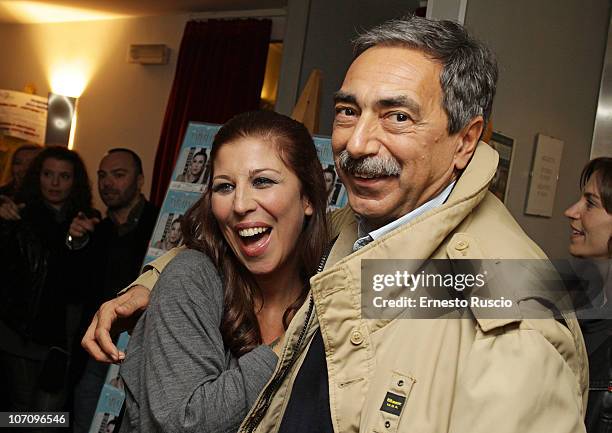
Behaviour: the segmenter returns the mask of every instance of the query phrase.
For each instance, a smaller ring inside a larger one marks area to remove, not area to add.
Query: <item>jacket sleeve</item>
[[[223,343],[220,327],[223,311],[223,289],[218,275],[212,264],[204,254],[191,250],[185,250],[166,267],[155,287],[149,308],[139,323],[128,348],[126,363],[122,373],[127,386],[138,406],[140,431],[181,432],[235,432],[248,410],[274,370],[277,358],[272,350],[262,345],[235,361],[230,360]],[[135,410],[128,406],[128,412]]]
[[[464,368],[460,373],[454,400],[449,432],[454,433],[468,432],[473,433],[539,433],[543,432],[570,433],[584,432],[582,391],[579,379],[567,361],[576,362],[577,356],[567,329],[553,320],[542,319],[540,325],[548,329],[535,329],[524,323],[515,324],[515,329],[495,329],[486,334],[479,331],[480,337],[474,342]]]
[[[161,273],[171,260],[186,248],[183,246],[173,248],[144,267],[145,271],[135,280],[117,294],[118,296],[124,293],[132,287],[136,285],[140,285],[150,290],[152,290],[158,280]]]

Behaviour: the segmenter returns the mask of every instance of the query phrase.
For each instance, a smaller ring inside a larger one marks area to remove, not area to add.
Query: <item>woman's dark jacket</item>
[[[0,319],[6,325],[26,340],[49,346],[68,347],[66,321],[66,311],[69,303],[80,303],[82,297],[77,289],[77,285],[85,270],[80,257],[65,246],[65,238],[73,215],[63,215],[50,208],[43,203],[33,203],[23,208],[20,221],[0,221],[0,260],[3,270],[0,280]]]

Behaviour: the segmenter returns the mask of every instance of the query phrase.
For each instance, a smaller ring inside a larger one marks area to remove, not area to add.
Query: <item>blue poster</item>
[[[157,222],[150,241],[144,264],[148,263],[173,248],[183,243],[180,228],[180,224],[184,214],[201,196],[205,190],[210,172],[210,151],[214,137],[221,125],[217,125],[191,122],[188,126],[174,169],[169,187],[159,214]]]
[[[348,199],[345,188],[337,174],[335,167],[330,138],[321,136],[313,136],[313,140],[317,151],[318,157],[321,163],[326,184],[327,196],[327,212],[344,207],[347,203]]]

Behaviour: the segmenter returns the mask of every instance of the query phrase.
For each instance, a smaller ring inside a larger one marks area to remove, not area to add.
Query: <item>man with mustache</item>
[[[500,201],[487,191],[498,162],[498,154],[479,139],[490,116],[497,77],[497,64],[491,52],[456,23],[412,17],[387,22],[360,35],[355,42],[355,57],[336,96],[332,143],[338,172],[348,192],[349,206],[330,215],[336,237],[323,271],[310,279],[311,295],[289,324],[275,373],[242,424],[239,432],[444,432],[499,433],[582,432],[587,385],[584,344],[574,316],[534,319],[517,311],[505,317],[487,317],[481,310],[469,308],[461,319],[366,318],[360,304],[368,288],[360,286],[364,259],[514,259],[532,259],[547,264],[546,255],[528,238]],[[119,361],[123,356],[111,343],[109,332],[112,323],[147,307],[148,290],[137,285],[122,296],[101,306],[82,343],[99,360]],[[147,286],[164,265],[162,259],[139,282]],[[529,272],[513,275],[519,285],[537,285]],[[511,297],[508,287],[493,279],[487,288]]]
[[[134,151],[124,148],[115,148],[108,151],[100,162],[98,173],[98,190],[101,198],[107,207],[107,216],[101,221],[96,217],[89,217],[81,213],[74,219],[70,227],[67,244],[70,248],[81,249],[95,261],[97,271],[89,288],[88,302],[82,315],[84,320],[82,327],[83,331],[99,304],[115,297],[118,291],[138,276],[158,214],[158,209],[145,199],[141,191],[144,181],[141,159]],[[99,393],[104,381],[107,365],[89,360],[85,368],[86,356],[75,353],[74,380],[79,382],[75,390],[75,402],[74,425],[75,432],[87,431],[96,406]]]

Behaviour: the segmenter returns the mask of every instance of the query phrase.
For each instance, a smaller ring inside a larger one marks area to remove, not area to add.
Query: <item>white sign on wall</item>
[[[525,213],[532,215],[551,217],[553,213],[553,209],[564,142],[558,139],[538,133],[532,171]]]
[[[47,116],[47,97],[39,96],[15,91],[5,90],[0,90],[0,134],[19,138],[40,145],[44,145]]]

